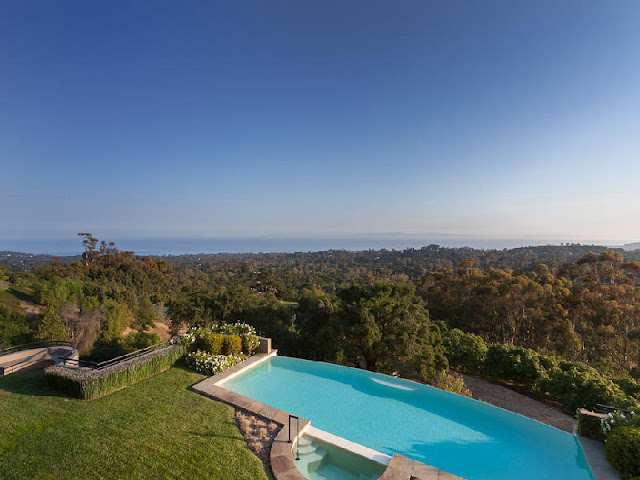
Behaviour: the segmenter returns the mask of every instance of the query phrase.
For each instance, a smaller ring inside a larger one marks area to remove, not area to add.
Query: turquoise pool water
[[[399,453],[471,480],[592,480],[593,476],[576,437],[560,430],[475,400],[412,382],[362,370],[286,357],[274,357],[224,384],[225,388],[310,420],[315,427],[387,454]]]

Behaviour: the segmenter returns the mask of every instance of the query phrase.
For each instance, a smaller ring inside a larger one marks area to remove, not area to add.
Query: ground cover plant
[[[244,437],[250,450],[263,461],[266,466],[270,468],[270,454],[272,445],[275,438],[281,427],[281,426],[274,422],[265,418],[240,410],[236,410],[236,419],[238,426]]]
[[[5,414],[0,416],[0,478],[7,480],[73,478],[79,480],[110,479],[177,478],[222,480],[267,479],[263,464],[249,450],[236,425],[233,408],[189,392],[189,386],[207,377],[179,367],[174,368],[108,396],[89,402],[66,398],[47,384],[41,371],[31,371],[0,378],[0,407]]]

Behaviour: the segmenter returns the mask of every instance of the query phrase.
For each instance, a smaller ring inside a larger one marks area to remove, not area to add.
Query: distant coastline
[[[397,234],[373,234],[369,235],[331,235],[305,236],[301,235],[216,237],[204,238],[107,238],[108,241],[114,241],[121,250],[131,250],[141,255],[170,255],[232,253],[282,253],[309,252],[329,250],[343,250],[356,251],[385,249],[390,250],[403,250],[409,248],[419,248],[432,244],[436,244],[445,247],[468,247],[476,249],[507,249],[530,246],[559,245],[566,243],[580,243],[584,245],[600,245],[627,248],[640,248],[640,244],[622,245],[622,242],[556,240],[547,238],[525,238],[511,239],[476,236],[424,236]],[[0,239],[0,251],[8,251],[61,256],[72,256],[81,254],[82,249],[81,240],[74,236],[67,238]]]

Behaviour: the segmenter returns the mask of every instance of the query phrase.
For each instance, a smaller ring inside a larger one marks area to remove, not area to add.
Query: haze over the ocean
[[[105,239],[170,237],[315,236],[400,232],[421,237],[513,239],[542,239],[540,243],[579,241],[618,244],[640,240],[640,141],[640,27],[640,3],[634,0],[602,1],[388,1],[175,1],[160,0],[89,2],[83,0],[35,1],[4,2],[0,12],[0,202],[0,247],[36,238],[75,239],[75,232],[90,231]]]

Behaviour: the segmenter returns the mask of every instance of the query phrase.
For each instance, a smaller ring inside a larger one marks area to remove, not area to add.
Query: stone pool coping
[[[306,430],[305,434],[310,437],[343,449],[359,455],[367,459],[388,467],[392,457],[385,454],[369,448],[322,430],[309,426]]]
[[[307,480],[295,466],[293,454],[293,448],[298,438],[308,431],[312,422],[300,416],[298,433],[291,432],[292,443],[289,443],[289,413],[270,406],[223,388],[225,382],[251,369],[277,355],[277,349],[268,354],[257,354],[221,373],[208,378],[194,385],[192,389],[199,394],[249,412],[275,422],[282,426],[273,442],[270,455],[272,473],[277,480]],[[464,480],[462,478],[396,453],[391,457],[376,451],[321,430],[311,427],[312,436],[387,466],[380,480]],[[294,420],[291,427],[296,428]]]

